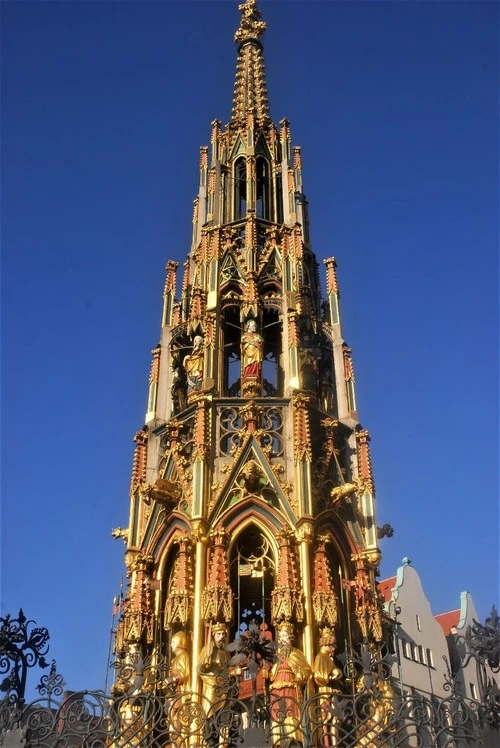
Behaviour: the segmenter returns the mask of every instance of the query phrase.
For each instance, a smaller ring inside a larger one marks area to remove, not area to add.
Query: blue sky
[[[113,599],[123,573],[123,542],[111,540],[110,528],[127,524],[133,434],[144,422],[151,348],[158,342],[165,263],[170,258],[183,261],[189,248],[192,201],[196,193],[199,146],[208,143],[212,118],[229,119],[236,57],[233,35],[239,19],[236,2],[3,2],[2,7],[2,323],[2,615],[23,605],[27,614],[50,629],[53,654],[71,689],[103,686]],[[371,432],[379,524],[391,522],[395,537],[382,540],[382,577],[393,575],[404,556],[412,558],[435,614],[458,607],[460,591],[469,590],[483,619],[498,600],[498,4],[490,2],[260,2],[268,28],[263,40],[273,120],[290,119],[294,143],[303,147],[304,185],[310,204],[313,246],[318,258],[337,256],[344,334],[354,353],[360,421]]]

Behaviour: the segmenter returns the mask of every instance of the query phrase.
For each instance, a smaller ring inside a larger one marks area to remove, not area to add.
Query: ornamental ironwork
[[[64,681],[53,665],[38,687],[39,698],[27,705],[21,695],[26,684],[22,665],[47,667],[48,630],[36,627],[20,613],[19,618],[1,618],[1,653],[9,660],[10,668],[5,670],[7,660],[3,659],[5,697],[0,704],[0,745],[48,748],[76,746],[98,748],[213,748],[235,748],[239,745],[279,748],[373,747],[460,748],[484,745],[485,730],[498,729],[498,704],[491,700],[491,688],[482,701],[464,698],[459,680],[449,666],[443,687],[448,696],[440,698],[400,688],[391,675],[393,658],[384,645],[378,648],[366,642],[344,660],[345,685],[340,688],[338,681],[313,692],[309,683],[303,696],[290,687],[275,691],[269,688],[269,679],[277,654],[276,644],[255,623],[249,626],[247,634],[226,647],[230,657],[217,675],[213,697],[209,702],[201,692],[179,691],[176,679],[171,677],[171,663],[155,653],[144,655],[141,646],[113,665],[114,683],[109,691],[64,692]],[[475,657],[475,650],[467,649],[465,658]],[[245,681],[251,681],[251,690],[242,688]],[[24,663],[23,658],[28,651],[30,664]],[[489,623],[488,638],[493,635]]]
[[[49,648],[49,633],[46,627],[36,627],[35,621],[27,619],[21,608],[17,618],[13,618],[8,614],[0,619],[0,674],[7,674],[0,686],[0,690],[9,694],[9,698],[17,702],[24,702],[27,679],[28,669],[37,665],[42,668],[50,666],[45,657]]]

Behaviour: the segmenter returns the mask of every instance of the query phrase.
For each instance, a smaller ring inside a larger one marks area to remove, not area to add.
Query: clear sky
[[[113,599],[123,573],[123,541],[111,539],[110,528],[127,525],[134,434],[144,423],[151,349],[158,341],[166,259],[183,261],[189,248],[193,199],[197,191],[199,147],[209,141],[211,119],[229,119],[236,57],[237,2],[2,2],[2,164],[3,252],[2,615],[23,605],[26,613],[51,631],[52,652],[71,689],[103,687]],[[268,30],[263,39],[273,120],[290,119],[294,143],[303,146],[304,188],[310,203],[313,247],[319,259],[337,256],[344,334],[354,353],[360,421],[371,432],[379,524],[391,522],[395,537],[382,540],[382,577],[393,575],[405,555],[419,572],[434,614],[458,607],[460,591],[470,590],[482,620],[499,600],[498,509],[498,2],[276,2],[260,0]]]

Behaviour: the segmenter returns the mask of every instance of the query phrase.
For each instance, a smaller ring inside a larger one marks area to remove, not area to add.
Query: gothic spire
[[[263,125],[270,122],[269,107],[262,48],[259,38],[265,31],[267,25],[261,19],[261,13],[257,6],[256,0],[248,0],[238,6],[242,15],[239,27],[235,34],[235,40],[238,45],[238,53],[231,123],[237,126],[246,126],[248,116],[252,115],[256,125]]]

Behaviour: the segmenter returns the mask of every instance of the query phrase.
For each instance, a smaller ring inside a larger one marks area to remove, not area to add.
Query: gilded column
[[[207,529],[204,522],[200,521],[193,522],[192,538],[195,543],[195,563],[194,586],[193,623],[193,637],[191,662],[195,663],[202,648],[204,643],[204,622],[202,616],[202,599],[205,586],[206,568],[207,538]],[[191,689],[194,693],[198,693],[198,678],[197,669],[193,666],[191,677]]]
[[[304,522],[298,529],[297,534],[297,538],[299,545],[299,552],[302,586],[304,601],[305,622],[303,630],[304,640],[303,644],[305,656],[309,663],[314,662],[313,623],[312,588],[311,564],[310,561],[310,553],[312,537],[312,525],[308,522]]]

